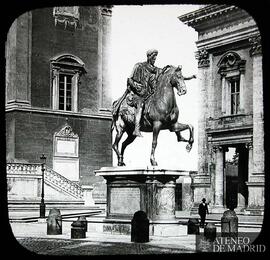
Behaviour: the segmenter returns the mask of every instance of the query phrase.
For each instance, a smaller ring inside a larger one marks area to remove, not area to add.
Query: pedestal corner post
[[[151,197],[152,202],[155,202],[151,205],[149,202],[147,206],[149,214],[151,212],[150,216],[152,216],[152,220],[175,220],[175,194],[176,178],[175,178],[171,176],[165,182],[161,180],[163,176],[161,176],[156,179],[160,179],[154,184],[154,188],[156,192],[148,195],[147,197]]]

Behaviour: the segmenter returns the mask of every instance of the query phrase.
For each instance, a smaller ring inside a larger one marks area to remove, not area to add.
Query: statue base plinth
[[[176,179],[180,177],[189,175],[189,172],[181,170],[162,169],[157,167],[136,168],[122,167],[104,167],[99,170],[95,171],[96,175],[104,177],[107,183],[107,206],[106,219],[110,220],[116,219],[131,220],[136,211],[141,210],[145,212],[150,221],[175,221],[175,187]]]
[[[88,219],[88,231],[92,233],[114,234],[119,235],[131,235],[131,220],[119,219],[113,219],[103,218],[105,219],[92,217]],[[175,221],[150,221],[149,226],[149,236],[154,236],[175,237],[180,236],[187,235],[187,225],[180,224],[179,221],[173,220]]]

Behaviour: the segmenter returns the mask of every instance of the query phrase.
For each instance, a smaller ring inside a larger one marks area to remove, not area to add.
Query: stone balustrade
[[[47,167],[46,168],[44,177],[47,182],[52,184],[63,190],[68,193],[74,197],[79,198],[83,198],[83,190],[80,185],[72,181],[71,181],[60,174],[51,169]]]
[[[52,186],[58,190],[62,191],[76,198],[81,199],[83,198],[83,190],[80,185],[75,182],[71,181],[60,174],[56,172],[50,168],[46,166],[45,165],[44,178],[45,183]],[[33,176],[33,178],[41,178],[42,174],[41,168],[41,164],[39,163],[7,163],[6,168],[7,176],[8,180],[10,178],[17,178],[15,177],[21,178],[24,176]]]
[[[33,164],[25,163],[7,163],[6,168],[7,175],[25,174],[26,175],[30,174],[34,175],[39,174],[41,175],[41,164],[39,163],[31,163]]]

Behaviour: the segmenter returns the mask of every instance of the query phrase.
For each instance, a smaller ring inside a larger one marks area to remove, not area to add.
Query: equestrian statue
[[[157,141],[160,130],[168,130],[175,133],[178,141],[188,142],[186,148],[188,152],[191,150],[194,140],[194,129],[192,125],[179,123],[178,120],[179,110],[177,106],[174,90],[175,87],[179,96],[186,94],[187,91],[185,81],[196,77],[197,76],[185,77],[182,74],[182,66],[175,67],[169,64],[163,68],[159,68],[154,65],[158,51],[154,49],[147,51],[147,61],[135,64],[134,68],[131,75],[127,81],[127,88],[124,94],[117,100],[113,102],[112,109],[112,124],[111,131],[116,130],[116,135],[112,147],[117,154],[118,162],[118,166],[124,166],[124,152],[127,146],[133,142],[138,136],[141,137],[141,131],[146,132],[153,132],[152,147],[150,161],[152,166],[158,166],[155,157],[155,150],[157,145]],[[123,141],[120,153],[118,146],[122,136],[126,132],[128,137]],[[182,138],[181,131],[189,129],[189,139]]]

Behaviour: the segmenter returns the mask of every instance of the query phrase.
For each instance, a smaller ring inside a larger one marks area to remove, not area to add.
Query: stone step
[[[72,211],[77,210],[75,211],[81,210],[85,211],[86,210],[98,210],[102,209],[99,206],[95,205],[89,206],[84,205],[84,201],[80,200],[74,201],[76,200],[66,201],[46,201],[45,199],[46,210],[48,211],[53,208],[56,208],[62,210],[68,211]],[[32,200],[25,201],[21,201],[17,200],[18,201],[9,201],[8,204],[8,208],[9,212],[23,212],[21,213],[28,212],[39,212],[40,205],[40,201]]]
[[[239,220],[238,225],[240,227],[245,227],[250,228],[248,227],[260,228],[262,227],[262,223],[261,222],[247,221],[243,221]],[[221,221],[217,219],[206,219],[206,223],[212,223],[219,227],[221,226]],[[176,219],[180,221],[178,222],[184,225],[187,225],[189,218],[179,218],[179,217]]]
[[[40,199],[36,200],[32,199],[28,199],[26,200],[9,200],[8,203],[10,205],[21,205],[36,204],[40,204],[41,200]],[[84,202],[84,200],[65,200],[46,200],[45,198],[45,204],[63,204],[83,204]]]
[[[83,210],[78,210],[77,212],[74,210],[69,213],[68,212],[67,210],[64,211],[64,215],[63,213],[61,214],[62,218],[62,221],[66,221],[71,222],[75,220],[80,216],[86,216],[84,217],[94,216],[98,215],[103,214],[103,211],[99,209],[87,209],[89,210],[81,211]],[[38,215],[37,212],[33,212],[36,214],[28,214],[28,216],[19,215],[10,217],[10,222],[16,222],[25,223],[34,222],[38,222],[41,220]],[[46,222],[46,217],[47,219],[49,211],[46,211],[46,215],[45,220],[43,218],[43,222]]]

